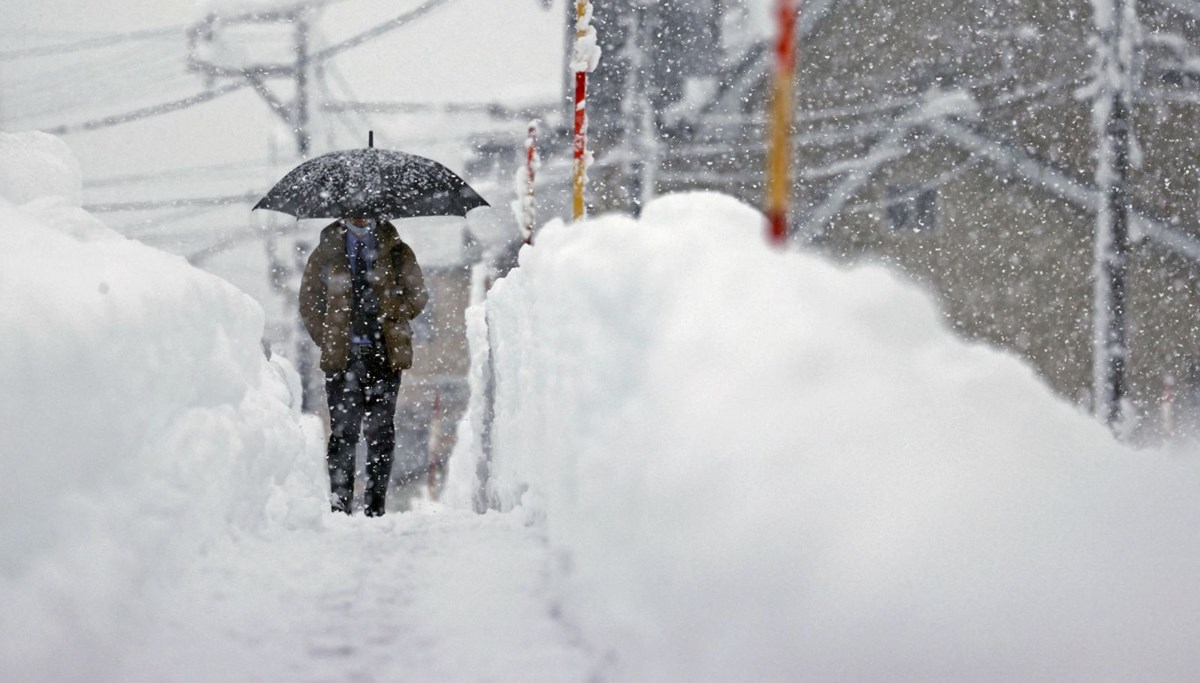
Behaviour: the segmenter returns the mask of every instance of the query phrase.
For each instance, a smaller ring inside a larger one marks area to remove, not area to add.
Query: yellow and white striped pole
[[[788,219],[791,183],[790,170],[792,113],[794,105],[795,35],[796,23],[800,0],[777,0],[777,19],[778,33],[774,53],[774,70],[772,98],[769,111],[767,163],[767,184],[766,211],[769,222],[769,240],[779,245],[786,244],[788,237]]]

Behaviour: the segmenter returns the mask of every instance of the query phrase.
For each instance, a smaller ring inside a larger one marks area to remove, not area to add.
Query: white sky
[[[542,9],[540,0],[453,0],[447,5],[418,21],[340,55],[333,61],[359,99],[414,102],[550,101],[558,94],[562,79],[562,0],[549,10]],[[116,127],[64,136],[83,164],[85,179],[266,158],[269,140],[279,121],[256,94],[246,90],[182,111]],[[0,2],[0,52],[96,32],[128,32],[190,23],[199,16],[196,0],[128,0],[96,2],[85,0],[40,0],[36,3]],[[340,0],[323,9],[317,28],[327,42],[336,42],[417,7],[419,0]],[[8,95],[0,105],[0,117],[21,110],[21,90],[10,81],[21,76],[45,91],[61,78],[63,89],[82,86],[55,75],[38,78],[39,70],[70,69],[71,60],[97,59],[95,51],[80,51],[66,57],[0,61],[0,90]],[[37,119],[39,125],[70,124],[201,91],[202,85],[197,76],[193,90],[132,99],[127,107],[118,101],[87,109]],[[184,59],[186,43],[182,36],[170,44],[178,44],[178,56],[148,52],[147,61]],[[139,72],[129,66],[128,86],[135,87]],[[281,97],[291,96],[283,82],[274,84]],[[431,126],[429,137],[435,138],[444,125]],[[0,124],[0,128],[18,130],[21,126]],[[316,151],[322,151],[322,140],[316,140]]]
[[[564,0],[544,10],[541,0],[454,0],[420,19],[331,59],[358,100],[428,103],[502,101],[523,104],[552,102],[560,95],[563,78]],[[83,166],[84,204],[225,196],[266,191],[293,162],[294,137],[257,94],[247,88],[201,105],[123,125],[63,135]],[[0,59],[0,130],[16,131],[79,123],[197,94],[204,88],[199,77],[185,71],[186,33],[46,58]],[[98,214],[100,218],[127,235],[184,256],[231,239],[241,240],[235,249],[205,262],[204,267],[246,290],[273,313],[261,244],[243,239],[255,235],[262,221],[287,222],[272,212],[249,212],[246,202],[223,206]],[[186,25],[201,18],[200,0],[39,0],[35,2],[0,1],[0,53],[104,35]],[[377,144],[428,156],[462,172],[467,136],[490,124],[484,117],[406,116],[337,117],[319,112],[321,93],[313,87],[313,155],[334,149],[365,146],[368,127],[377,130]],[[414,9],[422,0],[334,0],[320,12],[315,39],[331,45]],[[291,99],[290,82],[271,83],[279,98]],[[279,152],[275,171],[267,167],[274,141]],[[14,119],[21,112],[48,111],[42,116]],[[346,93],[334,88],[332,100],[348,98]],[[460,241],[459,231],[447,231],[447,240]],[[105,182],[128,176],[140,178],[134,182]],[[520,136],[524,134],[526,121],[513,123]],[[230,0],[241,5],[262,0]]]

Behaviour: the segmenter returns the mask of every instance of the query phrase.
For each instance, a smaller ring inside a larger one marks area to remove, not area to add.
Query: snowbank
[[[774,252],[762,243],[762,216],[726,197],[686,194],[657,200],[639,221],[615,215],[572,226],[549,225],[472,318],[473,352],[482,361],[489,337],[494,369],[495,416],[486,499],[499,508],[524,507],[563,555],[563,602],[592,644],[614,652],[611,680],[697,681],[894,680],[1195,680],[1200,673],[1200,549],[1193,539],[1200,522],[1200,462],[1121,448],[1098,423],[1053,397],[1017,358],[954,339],[923,292],[878,266],[843,270],[810,255]],[[467,507],[473,502],[482,459],[482,392],[478,392],[452,463],[447,500]]]
[[[70,204],[78,205],[82,194],[82,176],[78,162],[65,143],[59,138],[40,132],[31,132],[16,135],[0,134],[0,196],[15,204],[24,204],[43,197],[61,197]]]
[[[232,534],[259,533],[313,523],[324,510],[319,425],[299,415],[296,374],[283,360],[267,362],[261,343],[263,312],[248,296],[179,259],[121,237],[78,207],[79,167],[61,142],[42,134],[0,135],[0,470],[0,654],[6,680],[100,680],[117,663],[118,642],[136,638],[142,590],[169,578],[207,546]]]

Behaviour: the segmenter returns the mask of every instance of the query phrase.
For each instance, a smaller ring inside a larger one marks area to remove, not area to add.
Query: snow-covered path
[[[321,421],[300,411],[300,377],[285,359],[263,353],[264,312],[248,295],[178,259],[125,239],[80,209],[79,167],[62,141],[41,134],[0,137],[0,155],[18,189],[0,187],[0,466],[0,679],[7,681],[546,681],[1039,681],[1200,681],[1200,545],[1200,465],[1193,448],[1137,452],[1115,441],[1101,424],[1051,393],[1021,360],[952,336],[928,295],[879,266],[848,269],[801,252],[781,253],[761,243],[762,215],[726,196],[673,194],[646,205],[639,220],[613,214],[578,226],[552,223],[470,314],[472,406],[449,464],[442,503],[379,519],[330,515]],[[499,512],[473,514],[480,497]]]
[[[544,540],[515,513],[481,515],[427,508],[377,519],[330,516],[323,528],[283,532],[268,538],[244,538],[210,550],[184,577],[146,597],[163,611],[148,618],[162,623],[131,657],[120,680],[187,681],[269,680],[274,681],[587,681],[596,661],[569,626],[558,618],[550,583],[550,553]]]

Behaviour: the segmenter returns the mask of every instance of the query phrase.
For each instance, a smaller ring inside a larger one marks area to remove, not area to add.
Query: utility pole
[[[1124,406],[1128,392],[1129,336],[1128,332],[1127,279],[1129,259],[1129,179],[1132,163],[1131,151],[1132,135],[1131,107],[1133,80],[1134,42],[1137,19],[1131,0],[1112,0],[1110,16],[1098,2],[1093,5],[1100,39],[1095,65],[1094,118],[1098,138],[1096,180],[1099,192],[1094,240],[1093,305],[1093,384],[1095,413],[1114,429],[1124,421]]]
[[[189,70],[203,74],[210,84],[219,79],[244,79],[294,134],[296,154],[299,159],[307,158],[311,150],[311,133],[309,69],[313,60],[310,35],[311,31],[310,13],[307,7],[299,6],[282,10],[245,14],[227,18],[210,15],[189,32],[189,52],[187,62]],[[292,57],[290,61],[231,64],[218,63],[210,57],[208,48],[218,40],[218,30],[229,32],[266,24],[275,24],[281,28],[292,27]],[[292,102],[285,102],[272,91],[266,81],[281,78],[290,79],[294,85]]]
[[[1101,372],[1103,377],[1100,402],[1106,422],[1114,426],[1122,420],[1122,404],[1128,393],[1127,381],[1129,346],[1128,332],[1127,279],[1129,260],[1129,211],[1128,182],[1130,167],[1130,111],[1124,95],[1119,90],[1112,95],[1112,103],[1106,127],[1112,158],[1112,183],[1106,188],[1106,195],[1101,201],[1107,204],[1107,216],[1101,217],[1108,222],[1107,230],[1098,230],[1096,250],[1098,258],[1097,287],[1097,310],[1107,315],[1101,315],[1102,334],[1100,353]]]
[[[311,154],[310,81],[308,72],[312,62],[310,13],[304,6],[221,18],[211,15],[189,33],[188,69],[202,73],[211,84],[218,79],[245,79],[292,132],[296,157],[302,161]],[[291,60],[242,64],[217,63],[207,48],[218,39],[218,30],[234,32],[245,27],[274,24],[283,32],[291,26],[292,51]],[[302,239],[289,240],[291,256],[278,254],[278,235],[273,218],[264,230],[264,245],[270,264],[269,278],[273,289],[284,301],[284,306],[293,311],[298,311],[299,280],[311,244]],[[302,408],[309,413],[319,408],[318,389],[314,374],[312,346],[301,322],[296,318],[286,329],[282,340],[294,349],[292,359],[302,382]],[[267,79],[287,79],[292,81],[294,92],[290,102],[285,102],[268,87]],[[270,142],[272,167],[278,162],[275,145]]]
[[[296,60],[294,68],[295,88],[294,113],[294,129],[298,154],[301,159],[305,159],[309,156],[311,136],[309,130],[308,64],[309,60],[309,23],[305,12],[301,10],[296,13],[295,24],[295,48]]]
[[[306,159],[312,152],[312,126],[309,70],[339,54],[414,22],[447,4],[450,0],[428,0],[412,9],[332,45],[314,48],[312,44],[313,17],[321,3],[301,3],[277,9],[255,10],[224,16],[211,13],[189,30],[187,66],[204,77],[208,88],[213,89],[218,79],[225,80],[224,89],[230,89],[229,82],[249,84],[294,135],[295,157]],[[257,30],[243,39],[245,47],[254,48],[263,44],[260,26],[277,25],[281,33],[290,29],[292,55],[266,60],[237,64],[221,63],[221,49],[214,49],[219,39],[236,40],[238,36],[229,36],[249,27]],[[298,310],[298,284],[311,244],[301,238],[293,241],[293,259],[276,257],[274,234],[266,237],[266,246],[272,266],[272,283],[288,303],[292,310]],[[308,411],[317,407],[316,396],[318,382],[312,379],[312,347],[300,322],[293,322],[295,333],[295,363],[304,383],[303,404]],[[295,89],[290,103],[277,96],[267,83],[271,80],[290,80]],[[292,282],[298,283],[295,289],[283,285]]]
[[[654,109],[650,98],[652,66],[646,58],[651,36],[655,34],[657,23],[657,7],[640,1],[631,7],[625,19],[625,43],[621,54],[628,63],[621,109],[624,115],[623,148],[623,173],[628,179],[630,208],[634,215],[640,215],[642,208],[652,200],[656,193],[659,145],[657,124]]]

